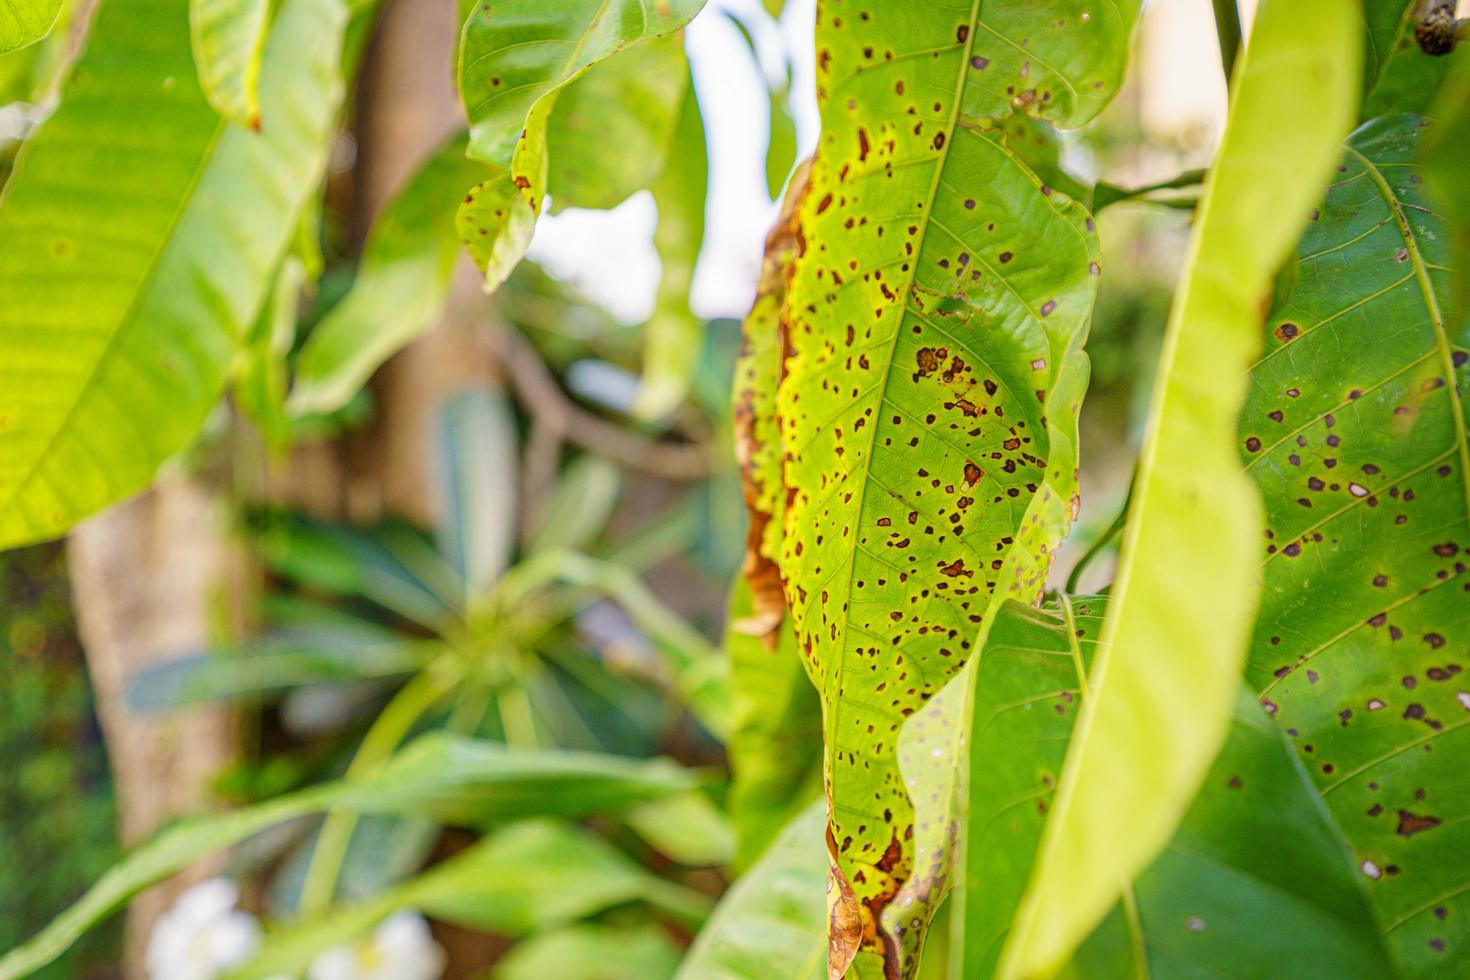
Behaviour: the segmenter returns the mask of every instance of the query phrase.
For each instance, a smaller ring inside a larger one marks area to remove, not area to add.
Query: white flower
[[[438,980],[446,964],[443,951],[434,940],[423,917],[413,912],[400,912],[384,920],[371,935],[351,946],[337,947],[323,952],[311,963],[307,980]]]
[[[235,908],[240,893],[237,885],[228,878],[214,878],[194,886],[181,894],[172,907],[159,917],[150,935],[145,954],[146,967],[151,980],[211,980],[250,957],[260,942],[260,926],[252,916]]]

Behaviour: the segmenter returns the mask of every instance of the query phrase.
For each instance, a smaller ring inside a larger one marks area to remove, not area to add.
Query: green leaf
[[[1443,86],[1430,112],[1433,123],[1423,135],[1419,159],[1426,180],[1449,227],[1451,246],[1449,265],[1454,271],[1455,288],[1446,319],[1451,323],[1462,322],[1470,310],[1470,179],[1467,175],[1465,161],[1470,158],[1470,58],[1461,58]]]
[[[1442,977],[1470,953],[1470,876],[1464,856],[1470,846],[1470,801],[1462,774],[1470,751],[1470,697],[1462,655],[1470,646],[1470,451],[1463,394],[1470,335],[1446,315],[1452,293],[1450,230],[1425,191],[1416,162],[1422,119],[1399,115],[1367,123],[1349,139],[1337,174],[1299,246],[1293,285],[1265,326],[1265,353],[1251,371],[1251,392],[1239,427],[1247,468],[1265,499],[1269,545],[1262,569],[1263,595],[1246,674],[1288,735],[1350,844],[1402,974]]]
[[[298,309],[306,279],[306,270],[302,260],[288,255],[282,262],[273,287],[239,353],[234,373],[234,403],[260,430],[270,451],[279,456],[289,447],[291,439],[290,420],[285,411],[287,376],[286,360],[296,335]]]
[[[1026,896],[1001,961],[1001,976],[1048,974],[1060,967],[1116,900],[1120,883],[1136,876],[1168,841],[1226,736],[1255,599],[1260,504],[1240,466],[1234,444],[1236,420],[1273,276],[1330,172],[1338,141],[1351,123],[1358,62],[1356,9],[1348,0],[1263,5],[1233,79],[1233,98],[1221,146],[1206,183],[1168,327],[1109,612],[1092,676],[1094,693],[1083,706]]]
[[[63,0],[9,0],[0,10],[0,54],[32,44],[46,36],[56,21],[63,5]]]
[[[260,70],[270,13],[270,0],[189,0],[189,21],[194,58],[205,97],[223,118],[252,130],[262,129],[258,91]]]
[[[463,392],[452,398],[440,414],[439,492],[441,499],[439,550],[464,583],[463,608],[471,609],[490,600],[490,592],[510,563],[516,542],[519,457],[514,415],[503,393],[483,389]]]
[[[790,91],[788,86],[783,85],[769,89],[769,133],[765,164],[765,169],[768,192],[772,199],[778,199],[796,162],[797,149],[795,121],[789,108]]]
[[[258,134],[229,126],[210,109],[196,83],[183,0],[105,0],[56,111],[23,148],[0,212],[0,430],[0,547],[54,537],[78,519],[145,487],[159,464],[190,441],[221,393],[232,354],[258,313],[306,201],[318,185],[342,92],[338,50],[346,17],[339,0],[291,0],[283,5],[267,43],[261,78],[261,103],[277,123]]]
[[[775,646],[744,628],[755,613],[748,584],[742,576],[733,587],[725,645],[731,666],[732,726],[727,746],[732,775],[729,805],[738,835],[737,869],[748,868],[796,813],[820,794],[822,720],[816,691],[807,677],[790,623],[782,619],[771,634]]]
[[[567,85],[556,98],[556,107],[548,127],[548,182],[553,194],[552,213],[567,207],[606,209],[616,207],[635,192],[650,187],[664,171],[689,82],[681,35],[672,34],[651,39],[616,53]]]
[[[617,465],[599,456],[583,454],[566,464],[558,474],[556,486],[526,550],[531,554],[564,550],[582,551],[590,549],[606,528],[616,505],[620,490],[621,472]]]
[[[827,976],[827,946],[824,935],[825,921],[826,862],[822,855],[824,807],[817,801],[792,820],[761,858],[727,891],[690,948],[676,976],[682,980],[744,980],[751,977],[779,977],[783,980],[818,980]]]
[[[0,958],[0,980],[24,977],[57,957],[88,928],[122,906],[132,895],[180,870],[207,853],[227,847],[286,820],[336,807],[353,812],[431,816],[445,823],[474,825],[541,814],[574,817],[616,811],[692,787],[691,774],[663,760],[641,761],[591,754],[511,749],[498,744],[435,735],[422,737],[403,750],[378,775],[358,781],[327,784],[224,815],[193,818],[164,831],[121,861],[34,938]]]
[[[707,900],[657,879],[597,836],[556,821],[531,821],[504,828],[443,863],[364,902],[343,906],[301,925],[272,935],[246,965],[229,974],[235,980],[302,973],[320,951],[355,940],[393,912],[410,907],[438,919],[480,931],[513,937],[559,927],[611,907],[650,898],[668,901],[675,895],[695,907]]]
[[[330,412],[342,408],[387,358],[430,329],[439,320],[446,302],[460,248],[453,217],[465,187],[484,177],[485,167],[465,157],[466,137],[452,137],[430,157],[392,201],[372,226],[351,291],[313,329],[298,357],[289,407],[294,415]]]
[[[692,792],[658,800],[638,806],[629,812],[626,818],[627,823],[644,841],[664,855],[682,864],[693,866],[723,866],[729,864],[735,852],[735,833],[730,821],[704,793]]]
[[[1207,963],[1211,974],[1232,977],[1289,976],[1380,977],[1392,974],[1345,846],[1285,741],[1246,690],[1239,693],[1225,747],[1170,843],[1126,891],[1124,900],[1080,948],[1064,976],[1193,976]],[[1077,713],[1103,621],[1104,598],[1080,597],[1040,611],[1009,601],[997,619],[978,671],[975,738],[972,744],[971,793],[980,830],[969,838],[959,916],[970,938],[961,976],[990,976],[1035,855]]]
[[[1019,108],[1072,125],[1089,119],[1118,85],[1135,4],[1090,3],[1068,13],[1000,3],[921,19],[896,0],[867,7],[868,18],[824,8],[816,29],[823,130],[799,218],[804,249],[795,260],[781,318],[785,353],[778,402],[785,496],[779,564],[799,644],[822,696],[826,725],[825,767],[832,812],[832,969],[837,976],[862,946],[858,976],[910,973],[917,963],[925,927],[947,886],[947,860],[955,823],[955,760],[968,690],[964,684],[912,734],[900,779],[900,729],[963,665],[985,631],[992,592],[1035,599],[1075,506],[1075,417],[1087,375],[1082,345],[1099,274],[1097,237],[1084,207],[1041,181],[984,120]],[[933,809],[916,816],[911,794]]]
[[[491,977],[495,980],[546,980],[549,976],[561,980],[661,980],[673,976],[679,961],[679,953],[665,932],[655,925],[624,928],[589,923],[537,935],[519,943],[495,964]]]
[[[689,300],[696,264],[703,240],[708,172],[708,161],[704,126],[692,82],[687,85],[665,170],[652,189],[659,216],[654,241],[662,268],[653,314],[644,328],[643,374],[633,408],[636,416],[649,419],[661,417],[679,405],[686,393],[704,343],[705,322],[692,311]]]
[[[1442,56],[1428,55],[1420,49],[1415,39],[1415,30],[1421,12],[1430,6],[1425,0],[1363,0],[1363,11],[1366,29],[1364,59],[1362,119],[1395,112],[1424,112],[1433,101],[1452,64],[1467,59],[1463,52]]]
[[[484,272],[487,292],[500,286],[527,250],[547,189],[548,166],[547,137],[549,123],[558,94],[595,64],[642,42],[678,32],[699,11],[705,0],[669,0],[649,6],[644,0],[561,0],[532,4],[501,0],[475,5],[464,25],[457,80],[470,124],[469,155],[488,163],[497,174],[471,190],[457,214],[458,233]]]

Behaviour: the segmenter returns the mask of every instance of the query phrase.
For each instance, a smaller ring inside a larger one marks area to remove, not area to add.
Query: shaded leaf
[[[1346,848],[1284,740],[1246,690],[1239,692],[1226,745],[1169,844],[1132,884],[1126,898],[1087,940],[1063,974],[1076,977],[1196,976],[1205,963],[1211,975],[1231,977],[1290,976],[1381,977],[1391,973],[1360,885],[1353,874]],[[965,887],[956,894],[975,958],[966,962],[962,976],[990,976],[1037,849],[1102,626],[1105,599],[1080,597],[1040,611],[1009,601],[999,616],[980,664],[971,773],[977,832],[968,841]]]
[[[1437,56],[1424,53],[1414,37],[1421,14],[1432,5],[1428,0],[1363,0],[1363,12],[1366,29],[1364,59],[1362,119],[1395,112],[1424,112],[1431,104],[1452,63],[1465,60],[1464,54]]]
[[[342,408],[386,359],[431,328],[439,319],[446,303],[460,247],[453,216],[465,188],[484,175],[485,167],[465,157],[467,138],[463,134],[450,139],[427,160],[377,219],[369,234],[351,291],[313,329],[298,356],[289,407],[293,415],[330,412]]]
[[[202,89],[207,100],[225,119],[252,130],[261,129],[258,90],[260,69],[270,12],[270,0],[189,0],[189,19],[192,47]]]
[[[1120,883],[1135,877],[1168,841],[1226,736],[1255,597],[1260,506],[1231,443],[1271,279],[1329,174],[1337,141],[1350,125],[1358,65],[1356,9],[1348,0],[1314,0],[1310,3],[1263,5],[1234,75],[1232,101],[1221,146],[1206,184],[1167,332],[1109,612],[1092,676],[1094,695],[1085,700],[1032,877],[999,968],[1002,976],[1046,975],[1061,966],[1117,899]],[[1209,556],[1209,561],[1179,560],[1181,556]]]
[[[589,454],[577,457],[565,465],[558,474],[554,491],[526,550],[531,554],[562,550],[587,551],[607,527],[620,492],[621,472],[617,465],[599,456]]]
[[[491,590],[511,561],[515,546],[518,511],[518,481],[519,453],[513,412],[504,394],[487,388],[459,393],[444,407],[439,421],[438,488],[440,499],[439,551],[464,582],[463,608],[471,609],[490,600]]]
[[[1368,123],[1349,139],[1334,182],[1299,244],[1294,282],[1263,330],[1266,352],[1252,369],[1250,396],[1239,425],[1246,466],[1266,501],[1267,553],[1262,569],[1263,598],[1250,648],[1247,676],[1288,735],[1349,842],[1401,971],[1408,976],[1442,976],[1470,952],[1470,876],[1464,856],[1470,846],[1470,802],[1462,775],[1470,746],[1470,685],[1462,671],[1470,644],[1470,451],[1463,394],[1470,335],[1446,316],[1453,288],[1449,229],[1426,194],[1416,162],[1422,119],[1397,115]]]
[[[234,403],[259,429],[269,450],[278,455],[289,447],[291,439],[290,420],[285,412],[287,377],[286,360],[296,335],[298,308],[306,279],[306,268],[296,256],[287,256],[282,262],[273,287],[237,357],[234,382]]]
[[[259,135],[225,124],[210,108],[196,84],[183,0],[108,0],[98,11],[86,49],[63,92],[60,105],[21,152],[0,213],[0,423],[7,431],[0,457],[0,546],[56,536],[81,517],[145,487],[160,463],[190,441],[221,392],[233,352],[255,318],[307,200],[318,185],[342,92],[338,51],[346,16],[339,0],[291,0],[282,6],[267,44],[260,85],[262,104],[279,121]]]
[[[676,975],[683,980],[743,980],[750,977],[779,977],[783,980],[815,980],[826,976],[825,908],[826,866],[821,843],[825,821],[824,805],[816,802],[791,821],[757,862],[730,887],[691,946]]]
[[[691,774],[663,760],[641,761],[592,754],[511,749],[501,745],[432,734],[407,746],[379,773],[364,780],[326,784],[227,814],[192,818],[167,829],[120,861],[35,937],[0,958],[0,979],[9,980],[28,975],[58,956],[88,928],[125,904],[132,895],[189,865],[200,856],[231,845],[286,820],[338,807],[353,812],[432,816],[446,823],[474,825],[541,814],[571,817],[614,811],[692,787]]]
[[[1462,57],[1444,84],[1430,112],[1432,124],[1423,135],[1419,159],[1427,182],[1449,227],[1451,246],[1449,263],[1455,282],[1453,301],[1449,304],[1446,318],[1449,323],[1462,322],[1470,311],[1470,183],[1465,164],[1470,158],[1470,59]]]

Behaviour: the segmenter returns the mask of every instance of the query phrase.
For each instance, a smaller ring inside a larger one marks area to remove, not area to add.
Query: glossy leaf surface
[[[1268,538],[1262,606],[1251,645],[1247,675],[1288,735],[1349,842],[1401,969],[1409,976],[1441,976],[1470,954],[1470,802],[1462,775],[1470,749],[1470,661],[1470,451],[1463,394],[1470,337],[1445,315],[1452,294],[1450,232],[1425,189],[1415,158],[1423,120],[1399,115],[1368,123],[1348,140],[1335,179],[1299,245],[1293,287],[1266,325],[1264,354],[1252,371],[1250,397],[1239,428],[1242,455],[1266,502]]]
[[[1260,505],[1232,442],[1273,276],[1325,184],[1354,109],[1359,51],[1357,9],[1349,0],[1315,0],[1309,3],[1264,3],[1233,79],[1233,95],[1222,143],[1206,183],[1165,339],[1109,614],[1092,676],[1095,694],[1085,701],[1032,877],[1001,963],[1001,976],[1047,975],[1059,968],[1117,899],[1120,884],[1135,877],[1168,841],[1226,736],[1255,604]],[[1207,556],[1209,561],[1180,561],[1180,556]]]
[[[159,465],[191,440],[221,391],[232,354],[256,317],[305,202],[321,176],[341,94],[339,50],[346,14],[339,0],[291,0],[283,5],[266,47],[261,78],[261,102],[276,120],[267,132],[253,133],[220,121],[199,91],[190,48],[186,6],[181,0],[107,0],[98,11],[88,44],[54,112],[22,151],[0,210],[0,423],[0,547],[57,536],[78,519],[143,488]]]

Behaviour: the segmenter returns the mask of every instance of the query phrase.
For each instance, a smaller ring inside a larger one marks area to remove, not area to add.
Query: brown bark
[[[123,701],[130,678],[142,668],[205,647],[223,626],[232,569],[239,568],[218,525],[221,516],[209,490],[197,481],[177,476],[163,479],[151,492],[77,526],[69,540],[68,557],[78,623],[116,786],[121,838],[125,845],[135,844],[171,818],[210,807],[209,781],[233,758],[236,742],[234,713],[220,707],[201,707],[175,712],[140,715]],[[154,920],[186,886],[213,872],[219,864],[207,862],[136,897],[128,911],[123,968],[126,976],[143,978],[142,952]]]

